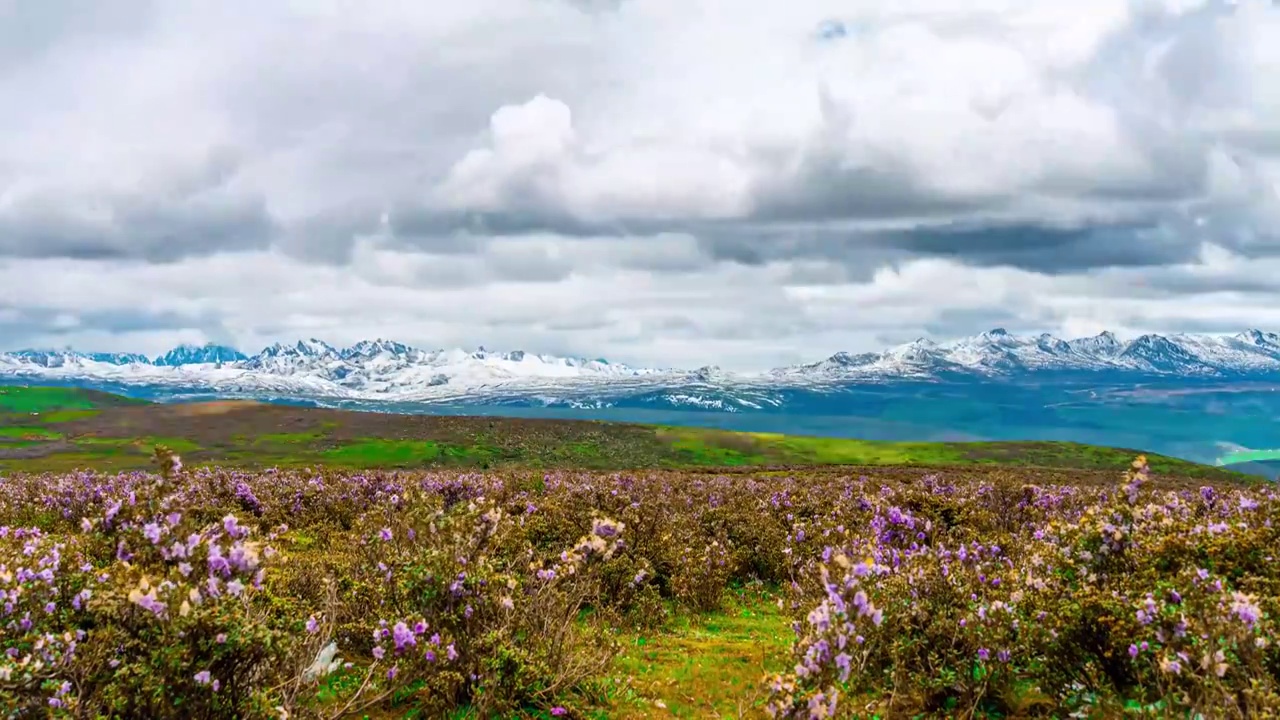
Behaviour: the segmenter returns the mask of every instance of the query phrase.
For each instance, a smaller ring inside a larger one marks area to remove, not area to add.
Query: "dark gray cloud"
[[[159,262],[171,261],[187,256],[264,248],[270,244],[275,229],[261,198],[237,198],[213,195],[168,203],[153,197],[133,197],[92,200],[86,204],[100,207],[108,219],[100,220],[73,216],[66,212],[65,199],[55,200],[51,198],[28,203],[12,215],[0,216],[0,253],[18,257],[63,257],[79,259],[141,259]]]
[[[89,333],[97,337],[125,336],[143,333],[158,333],[179,337],[184,333],[197,333],[214,341],[229,342],[233,337],[216,312],[203,311],[192,314],[169,311],[114,309],[101,311],[69,312],[37,307],[0,307],[0,337],[4,338],[4,349],[28,348],[33,349],[54,349],[70,346],[85,352],[116,351],[122,348],[87,347],[77,341]]]
[[[994,224],[985,226],[954,224],[949,226],[899,232],[881,236],[875,241],[920,256],[947,257],[978,265],[1005,265],[1050,274],[1074,273],[1095,268],[1156,266],[1195,260],[1200,245],[1192,237],[1157,237],[1158,227],[1134,224],[1069,228],[1024,224],[1010,226]]]
[[[189,256],[267,248],[278,231],[262,194],[238,189],[233,185],[240,163],[235,153],[224,149],[214,149],[203,162],[190,166],[178,166],[161,176],[156,187],[78,192],[54,188],[18,195],[16,200],[0,208],[0,255],[37,258],[60,257],[83,259],[139,259],[164,262]]]
[[[420,206],[400,209],[390,215],[390,228],[397,239],[407,245],[438,252],[475,251],[476,245],[469,239],[496,236],[518,236],[554,234],[569,237],[594,237],[615,235],[628,226],[617,223],[589,223],[565,215],[543,214],[531,212],[439,212]],[[645,224],[649,229],[654,224]]]

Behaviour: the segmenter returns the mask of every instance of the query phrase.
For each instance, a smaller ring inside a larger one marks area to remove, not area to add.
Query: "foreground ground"
[[[1280,607],[1280,574],[1273,554],[1280,540],[1280,500],[1270,487],[1148,475],[1140,459],[1130,472],[969,467],[939,472],[907,467],[718,473],[662,470],[620,473],[556,471],[422,472],[190,469],[162,451],[157,474],[44,473],[0,475],[0,597],[7,622],[0,652],[0,705],[66,717],[161,718],[514,717],[519,718],[774,717],[1270,717],[1280,713],[1280,651],[1274,618]]]
[[[105,469],[147,468],[154,445],[163,444],[182,454],[187,463],[245,467],[442,468],[580,468],[585,469],[802,467],[816,465],[1002,466],[1115,471],[1138,451],[1053,442],[909,443],[799,437],[679,427],[662,427],[588,421],[386,414],[305,408],[240,401],[153,405],[99,392],[62,388],[0,387],[0,471],[64,471],[82,467]],[[1235,479],[1246,477],[1231,471],[1148,454],[1154,472],[1192,477]]]

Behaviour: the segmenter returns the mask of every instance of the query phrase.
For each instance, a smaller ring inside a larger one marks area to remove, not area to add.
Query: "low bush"
[[[797,631],[789,671],[763,680],[769,713],[778,717],[1035,716],[1263,717],[1280,713],[1280,659],[1275,626],[1280,580],[1274,561],[1280,505],[1270,487],[1197,487],[1150,478],[1141,457],[1126,475],[1105,483],[1039,483],[1035,474],[855,477],[838,472],[759,474],[426,473],[184,469],[176,455],[159,450],[159,473],[12,475],[0,479],[0,704],[12,717],[187,718],[338,718],[408,708],[436,717],[464,707],[477,717],[586,717],[605,698],[620,629],[660,629],[674,614],[715,611],[731,587],[778,587]]]

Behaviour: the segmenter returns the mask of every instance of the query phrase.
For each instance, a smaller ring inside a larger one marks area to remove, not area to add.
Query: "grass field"
[[[576,468],[580,469],[805,467],[814,465],[1053,468],[1103,471],[1123,467],[1140,449],[1119,449],[1055,442],[914,443],[789,436],[684,427],[663,427],[588,421],[384,414],[272,405],[240,401],[181,404],[151,404],[98,392],[61,388],[0,387],[0,471],[70,470],[77,468],[136,469],[148,467],[154,445],[163,444],[182,454],[186,462],[250,468],[318,466],[353,469],[393,468],[424,469]],[[1249,477],[1229,470],[1148,454],[1154,473],[1235,480]]]

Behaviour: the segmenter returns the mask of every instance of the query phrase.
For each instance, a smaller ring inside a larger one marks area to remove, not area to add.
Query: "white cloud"
[[[629,0],[591,10],[564,0],[475,0],[465,3],[317,2],[117,3],[108,11],[82,0],[0,5],[0,107],[16,109],[0,115],[0,328],[6,344],[76,344],[156,351],[183,339],[230,339],[249,348],[310,333],[341,343],[379,334],[430,346],[480,344],[614,357],[639,363],[757,367],[879,347],[889,338],[977,331],[984,318],[1055,332],[1280,326],[1276,256],[1280,251],[1280,9],[1263,0],[1080,0],[789,0]],[[1042,230],[1122,221],[1158,228],[1074,240]],[[972,232],[913,238],[911,229],[963,220]],[[983,222],[1014,223],[1002,236],[982,235]],[[842,23],[843,37],[820,39],[823,21]]]
[[[1057,332],[1073,337],[1106,328],[1129,334],[1210,325],[1222,330],[1280,326],[1280,291],[1224,290],[1222,281],[1256,280],[1265,283],[1280,274],[1280,259],[1250,260],[1208,247],[1202,262],[1162,269],[1157,277],[1142,269],[1051,276],[1012,268],[974,268],[951,260],[919,259],[879,271],[865,282],[798,285],[787,282],[795,268],[786,260],[753,267],[726,263],[683,274],[653,273],[624,267],[605,256],[573,255],[574,240],[544,243],[571,258],[571,274],[552,283],[487,277],[472,285],[434,282],[433,277],[486,271],[473,257],[396,251],[364,242],[350,267],[308,264],[275,252],[228,254],[165,265],[114,261],[18,260],[0,262],[0,306],[12,314],[45,313],[59,318],[28,337],[26,344],[160,352],[179,341],[221,340],[254,352],[269,343],[313,336],[340,344],[375,337],[389,337],[427,347],[478,346],[598,356],[637,364],[694,367],[714,363],[730,369],[754,369],[817,359],[837,350],[877,350],[890,338],[900,341],[923,335],[958,314],[970,318],[965,334],[986,329],[982,318],[998,318],[1012,330]],[[176,328],[163,334],[133,327],[112,336],[80,318],[149,315],[166,317]],[[1184,281],[1174,292],[1160,292],[1161,284]]]
[[[486,141],[456,162],[440,191],[443,202],[482,210],[539,208],[584,218],[748,216],[783,198],[812,196],[837,215],[893,217],[936,203],[971,202],[981,214],[1078,221],[1129,216],[1172,201],[1214,202],[1223,187],[1206,183],[1209,166],[1227,153],[1265,154],[1252,133],[1280,128],[1274,91],[1264,85],[1280,32],[1275,9],[1261,2],[1243,3],[1233,16],[1204,3],[876,3],[845,11],[853,33],[836,41],[815,42],[811,30],[839,5],[815,1],[762,5],[746,13],[738,3],[627,3],[599,27],[600,41],[616,47],[600,72],[613,73],[614,88],[573,102],[543,94],[496,109]],[[868,208],[858,195],[880,192],[867,183],[894,182],[899,197]],[[1257,163],[1248,169],[1256,177],[1275,178],[1273,167]],[[815,183],[837,183],[836,190],[813,188]]]

